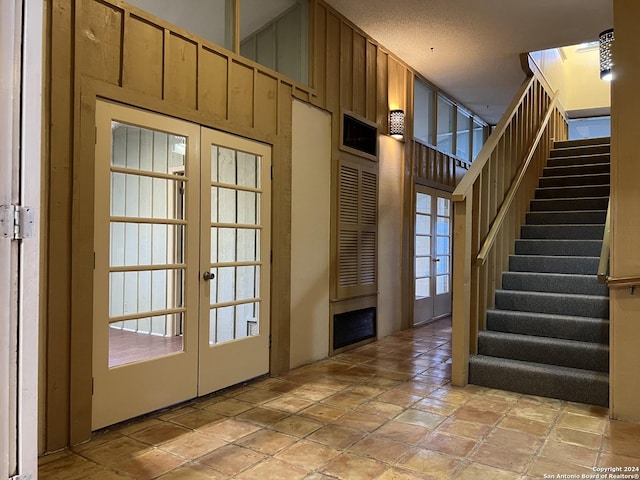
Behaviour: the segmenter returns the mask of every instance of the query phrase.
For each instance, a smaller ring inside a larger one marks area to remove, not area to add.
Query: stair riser
[[[607,285],[598,283],[597,276],[586,276],[562,274],[531,274],[519,272],[504,272],[502,278],[502,288],[505,290],[558,293],[605,296],[609,295]]]
[[[609,202],[609,197],[599,197],[591,198],[558,199],[540,199],[532,200],[530,206],[530,211],[569,211],[592,210],[606,210]]]
[[[530,292],[522,292],[502,290],[497,290],[495,300],[495,309],[543,313],[561,315],[567,315],[597,318],[609,318],[609,301],[608,297],[576,295],[551,295],[542,293]]]
[[[469,367],[469,383],[484,386],[491,388],[500,389],[576,402],[608,407],[609,390],[608,379],[605,375],[591,375],[587,374],[579,376],[569,374],[563,371],[555,372],[548,372],[542,369],[532,369],[517,367],[480,363],[472,356]]]
[[[515,246],[515,255],[521,255],[574,256],[588,256],[595,257],[600,255],[602,244],[602,240],[550,240],[527,239],[523,240],[517,240]]]
[[[543,171],[543,177],[574,176],[583,175],[606,174],[610,173],[610,165],[605,163],[599,164],[588,164],[572,166],[545,167]]]
[[[609,324],[607,320],[582,317],[552,316],[528,312],[516,312],[491,309],[487,313],[487,329],[493,331],[542,337],[546,337],[605,344],[609,343]]]
[[[535,196],[536,199],[554,199],[567,198],[590,197],[608,197],[610,194],[610,185],[595,185],[593,186],[563,187],[536,189]]]
[[[600,173],[602,174],[578,175],[557,176],[545,177],[541,177],[539,180],[539,188],[554,187],[579,186],[586,185],[599,185],[610,184],[610,174]]]
[[[578,240],[602,240],[604,232],[604,225],[525,225],[521,227],[521,239],[555,239]]]
[[[599,257],[564,257],[542,256],[519,256],[513,255],[509,257],[509,269],[512,271],[550,273],[564,273],[588,275],[596,275],[598,269]]]
[[[516,335],[487,332],[480,332],[478,343],[478,353],[482,355],[552,365],[596,371],[605,373],[609,372],[609,349],[605,346],[583,342],[547,342],[542,345],[538,337],[530,337],[522,335]],[[570,343],[570,346],[563,345],[563,343]]]
[[[526,225],[555,225],[559,224],[566,225],[589,224],[600,224],[604,225],[606,218],[606,210],[600,210],[596,211],[559,212],[530,212],[526,214]]]
[[[560,157],[554,158],[549,158],[547,162],[547,167],[570,166],[590,164],[606,163],[610,163],[610,154],[595,154],[597,155],[575,156]]]
[[[590,146],[584,146],[564,148],[555,148],[551,150],[550,155],[551,158],[573,156],[587,155],[600,154],[610,153],[610,145],[594,145]]]

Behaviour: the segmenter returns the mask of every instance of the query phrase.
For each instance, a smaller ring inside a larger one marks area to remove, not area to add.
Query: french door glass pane
[[[449,237],[442,237],[438,236],[436,240],[436,254],[439,255],[446,255],[450,253],[450,241]]]
[[[415,231],[416,235],[429,235],[431,228],[431,216],[422,214],[416,214],[416,222]]]
[[[109,367],[116,366],[166,355],[183,350],[183,339],[185,270],[179,266],[184,262],[184,248],[188,226],[174,223],[184,220],[184,195],[190,186],[187,178],[186,151],[187,139],[182,136],[112,121],[111,136],[112,144],[110,182],[109,275]],[[162,176],[175,175],[175,180]]]
[[[446,293],[450,292],[449,291],[449,279],[450,279],[449,275],[442,275],[436,277],[436,294],[438,295]]]
[[[429,256],[431,253],[431,236],[416,236],[415,239],[416,244],[415,247],[415,255],[424,257],[425,256]]]
[[[416,257],[415,262],[415,266],[416,270],[415,274],[416,278],[426,277],[431,274],[431,263],[430,257]]]
[[[437,202],[437,215],[448,217],[450,217],[450,200],[445,198],[438,197]]]
[[[430,278],[420,278],[416,279],[415,283],[415,294],[416,298],[427,298],[431,296],[430,289]]]
[[[421,193],[417,193],[416,204],[416,213],[429,214],[431,211],[431,195]]]
[[[262,194],[260,190],[261,164],[261,157],[251,154],[227,148],[212,146],[211,151],[211,254],[211,273],[216,274],[210,284],[210,327],[209,344],[214,345],[220,343],[258,334],[259,330],[258,316],[259,302],[253,301],[259,298],[260,266],[260,203]]]
[[[436,231],[438,235],[449,235],[450,231],[450,221],[448,217],[439,217],[441,216],[437,217],[437,222]]]
[[[439,274],[446,274],[450,273],[449,256],[438,256],[437,258],[437,262],[436,273]]]

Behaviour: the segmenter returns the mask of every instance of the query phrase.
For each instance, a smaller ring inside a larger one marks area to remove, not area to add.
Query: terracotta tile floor
[[[523,479],[564,478],[560,475],[594,475],[594,467],[640,467],[640,425],[609,420],[607,409],[471,386],[459,388],[450,386],[450,320],[444,320],[400,333],[340,355],[296,369],[278,378],[264,378],[97,433],[90,442],[40,458],[40,479],[90,480],[107,479],[330,479]]]

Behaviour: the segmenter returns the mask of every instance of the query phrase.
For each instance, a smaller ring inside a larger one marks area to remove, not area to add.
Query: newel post
[[[472,219],[473,195],[468,193],[464,199],[454,203],[454,221],[453,272],[452,339],[452,385],[457,386],[465,386],[468,382],[468,376],[470,344],[471,292],[471,261]]]

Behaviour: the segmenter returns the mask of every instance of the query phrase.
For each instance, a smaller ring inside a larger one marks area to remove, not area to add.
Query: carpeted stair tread
[[[574,368],[597,371],[605,373],[609,371],[609,345],[579,341],[534,336],[490,331],[481,331],[478,335],[478,354],[483,355]]]
[[[487,329],[501,332],[581,341],[605,344],[609,342],[609,323],[608,319],[586,317],[565,315],[547,314],[535,312],[527,312],[489,309],[487,313]]]
[[[604,137],[595,137],[576,139],[567,140],[559,141],[554,142],[554,148],[560,149],[565,148],[581,146],[608,145],[610,145],[610,136]]]
[[[604,197],[587,197],[569,198],[537,199],[532,200],[530,204],[530,211],[570,211],[593,210],[606,210],[609,202],[609,196]]]
[[[526,292],[511,290],[496,290],[495,297],[495,309],[523,311],[599,318],[609,318],[609,297],[605,296],[572,294],[566,294],[543,292]]]
[[[521,228],[521,239],[555,239],[578,240],[600,240],[603,238],[604,228],[603,224],[563,224],[559,225],[523,225]]]
[[[610,163],[610,153],[604,153],[602,154],[581,155],[573,156],[568,156],[552,158],[548,159],[547,163],[547,167],[567,166],[572,165],[589,164]]]
[[[534,255],[509,255],[509,267],[510,271],[553,273],[563,273],[592,275],[597,274],[599,261],[599,257],[571,256],[566,256],[560,257],[556,256]]]
[[[573,165],[591,165],[603,163],[607,164],[611,163],[611,154],[607,153],[596,153],[592,155],[578,155],[563,157],[550,158],[547,162],[547,167],[567,167]]]
[[[504,272],[502,276],[502,289],[507,290],[530,291],[541,292],[607,296],[608,294],[608,289],[606,285],[598,282],[596,275],[586,275],[559,273],[517,272]]]
[[[589,155],[601,153],[610,153],[610,145],[606,144],[601,144],[599,145],[588,145],[578,146],[560,147],[554,146],[550,153],[550,158],[584,155]]]
[[[602,240],[579,240],[557,239],[521,239],[515,241],[515,254],[518,255],[574,256],[599,256],[602,248]]]
[[[582,164],[559,166],[548,166],[544,168],[542,178],[556,177],[560,177],[588,175],[597,175],[610,173],[610,163],[597,163],[595,164]]]
[[[535,199],[566,198],[589,197],[608,197],[610,194],[610,185],[579,185],[581,186],[555,187],[539,188],[535,190]]]
[[[538,186],[541,188],[550,187],[573,186],[610,184],[610,173],[594,173],[596,174],[572,175],[552,176],[544,177],[540,177]]]
[[[526,213],[526,225],[567,224],[604,224],[606,219],[606,210],[583,210],[581,211],[567,211],[557,212],[553,211],[547,212],[530,212]]]
[[[470,357],[469,368],[469,381],[474,384],[521,393],[548,397],[575,402],[604,406],[608,406],[609,383],[607,374],[593,371],[499,358],[475,355]]]

